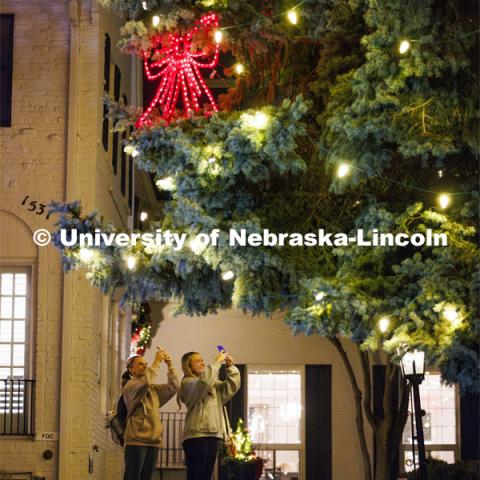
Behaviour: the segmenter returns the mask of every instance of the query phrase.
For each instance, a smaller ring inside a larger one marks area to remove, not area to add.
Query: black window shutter
[[[131,210],[132,210],[133,198],[133,173],[134,167],[133,160],[132,156],[129,156],[129,160],[128,161],[129,165],[128,186],[128,205],[130,209]]]
[[[119,136],[118,132],[114,132],[113,135],[112,158],[112,166],[114,174],[116,175],[118,170],[118,150]],[[120,98],[121,74],[120,70],[116,64],[114,70],[114,100],[118,102]]]
[[[109,35],[105,33],[104,52],[104,90],[107,94],[110,93],[110,70],[111,48],[111,41]],[[108,151],[109,124],[108,116],[108,109],[104,104],[103,111],[102,138],[102,143],[105,151]]]
[[[480,459],[480,395],[477,393],[468,393],[460,397],[460,424],[461,446],[461,458],[463,461]]]
[[[12,103],[12,86],[13,64],[14,19],[14,14],[1,14],[0,17],[0,127],[11,127]]]
[[[332,372],[331,365],[306,365],[305,391],[306,409],[305,415],[306,449],[306,478],[310,480],[332,480]]]

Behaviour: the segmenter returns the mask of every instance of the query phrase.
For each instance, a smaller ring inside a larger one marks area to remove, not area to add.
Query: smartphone
[[[217,348],[219,352],[225,352],[225,348],[221,345],[217,345]]]

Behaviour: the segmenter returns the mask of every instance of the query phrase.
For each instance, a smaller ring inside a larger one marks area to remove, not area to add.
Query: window
[[[425,446],[427,456],[435,457],[453,464],[456,458],[457,443],[456,398],[455,388],[441,384],[440,374],[427,372],[424,380],[420,386],[421,407],[426,413],[423,419]],[[412,442],[412,427],[410,417],[404,429],[402,447],[405,472],[413,469],[412,459],[413,457],[411,448]],[[409,412],[413,408],[409,405]],[[416,460],[418,463],[418,457],[416,453]]]
[[[124,148],[126,142],[127,134],[125,130],[121,137],[121,146],[120,144],[121,152],[121,180],[120,182],[121,192],[124,197],[126,193],[126,185],[127,163],[126,154]],[[123,100],[125,105],[127,105],[128,101],[127,97],[123,94]]]
[[[1,14],[0,17],[0,127],[11,127],[12,97],[13,52],[14,14]]]
[[[111,46],[111,42],[110,38],[108,34],[105,35],[104,52],[104,91],[108,94],[110,91],[110,68]],[[102,140],[102,142],[105,152],[109,151],[108,150],[109,124],[108,113],[108,109],[105,104],[103,107]]]
[[[0,271],[0,379],[13,378],[23,378],[26,376],[28,364],[27,359],[27,349],[29,322],[29,271],[25,268],[14,268]]]
[[[300,468],[302,429],[302,375],[300,370],[250,370],[248,374],[248,428],[259,455],[267,460],[262,479],[291,480],[300,478]]]

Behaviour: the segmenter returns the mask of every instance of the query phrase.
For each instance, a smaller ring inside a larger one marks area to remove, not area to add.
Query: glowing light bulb
[[[233,279],[235,275],[233,271],[229,270],[230,271],[227,271],[222,274],[222,278],[224,281],[228,281]]]
[[[384,333],[389,329],[390,323],[390,319],[387,317],[382,317],[378,322],[378,327],[380,331],[380,332]]]
[[[83,262],[88,262],[93,259],[94,254],[93,250],[92,250],[88,248],[82,247],[80,250],[78,255],[80,260]]]
[[[131,255],[130,255],[126,257],[126,260],[127,268],[131,270],[135,269],[137,263],[137,259],[135,256]]]
[[[449,205],[451,200],[449,195],[447,194],[440,194],[438,198],[438,202],[441,209],[446,209]]]
[[[268,116],[264,113],[260,111],[257,111],[253,117],[251,122],[252,126],[258,129],[262,129],[265,128],[268,122]]]
[[[142,1],[142,6],[143,10],[147,10],[148,6],[147,7],[147,3],[146,1]]]
[[[409,41],[407,40],[403,40],[400,42],[399,49],[399,53],[403,55],[404,54],[410,49],[411,45]]]
[[[148,217],[148,213],[144,211],[143,210],[140,214],[140,221],[144,222]]]
[[[216,162],[216,158],[215,157],[211,157],[208,159],[208,163],[211,164],[215,163]]]
[[[244,68],[243,64],[239,63],[237,63],[234,68],[236,73],[239,75],[243,74],[245,69]]]
[[[443,311],[443,317],[448,321],[455,325],[458,323],[459,318],[459,314],[457,310],[457,309],[452,306],[447,306]]]
[[[159,189],[162,190],[171,191],[175,189],[175,184],[174,179],[170,176],[165,178],[157,180],[156,184]]]
[[[206,245],[202,242],[196,237],[190,241],[189,244],[189,248],[197,255],[198,255],[205,249]]]
[[[214,34],[214,39],[217,44],[221,43],[223,35],[223,32],[220,30],[216,30]]]
[[[315,300],[317,301],[321,301],[325,296],[325,293],[323,292],[318,292],[315,296]]]
[[[443,177],[443,170],[438,170],[438,177],[441,178]]]
[[[291,24],[296,25],[298,22],[298,15],[296,11],[292,9],[293,10],[289,10],[287,14],[287,17]]]
[[[156,16],[153,16],[152,21],[152,25],[157,28],[160,23],[160,17],[158,15],[154,15]]]
[[[343,163],[339,165],[337,172],[337,176],[340,178],[342,178],[346,176],[350,171],[350,167],[348,164],[344,163]]]

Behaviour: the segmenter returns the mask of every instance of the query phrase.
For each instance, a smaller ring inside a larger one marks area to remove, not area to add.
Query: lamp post
[[[425,372],[425,354],[421,351],[416,350],[413,352],[407,352],[401,359],[401,365],[403,376],[411,383],[413,394],[416,430],[416,437],[418,448],[420,480],[427,480],[426,459],[424,437],[420,399],[419,387],[424,378]]]

